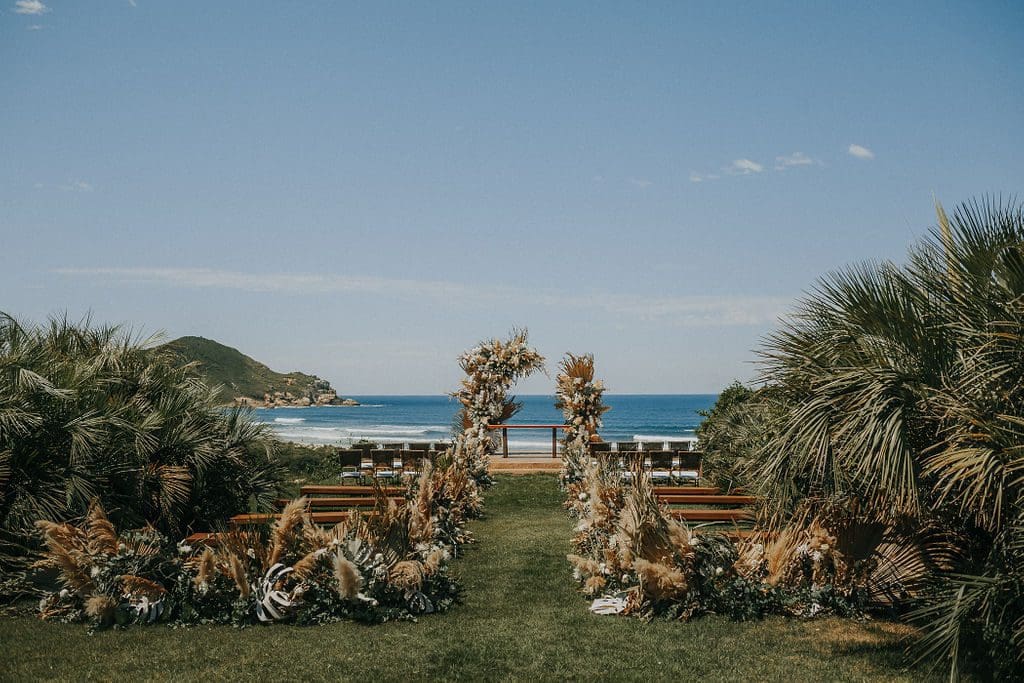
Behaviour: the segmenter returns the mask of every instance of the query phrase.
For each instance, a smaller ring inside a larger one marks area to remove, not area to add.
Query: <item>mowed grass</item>
[[[465,588],[464,603],[445,614],[425,617],[418,622],[367,626],[349,623],[303,628],[280,625],[239,630],[228,627],[141,627],[88,634],[85,626],[44,623],[30,617],[0,619],[0,680],[85,679],[321,680],[326,679],[395,680],[552,680],[556,679],[809,681],[922,680],[925,672],[906,669],[902,656],[904,627],[882,622],[861,623],[836,619],[803,622],[776,618],[742,624],[715,616],[689,622],[652,622],[589,614],[586,601],[576,591],[565,559],[572,526],[563,511],[555,477],[548,475],[503,476],[487,497],[488,518],[471,524],[478,541],[455,566]]]

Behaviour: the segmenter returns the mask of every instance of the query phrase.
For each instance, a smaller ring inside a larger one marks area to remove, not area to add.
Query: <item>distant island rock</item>
[[[288,408],[318,406],[359,406],[354,399],[340,397],[328,381],[302,372],[279,373],[233,348],[203,337],[185,336],[157,347],[156,351],[168,353],[182,363],[196,363],[198,372],[210,386],[222,386],[227,395],[233,398],[225,403],[262,408]]]

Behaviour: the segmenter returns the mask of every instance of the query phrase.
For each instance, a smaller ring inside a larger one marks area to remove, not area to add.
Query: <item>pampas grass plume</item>
[[[634,563],[634,568],[640,578],[643,591],[655,600],[672,599],[682,596],[688,590],[688,584],[685,576],[679,569],[657,562],[651,562],[638,558]]]
[[[88,549],[91,554],[116,554],[118,545],[117,534],[115,530],[98,501],[93,501],[87,513],[85,523],[88,541]]]
[[[229,563],[231,575],[243,598],[248,598],[250,593],[250,587],[246,575],[245,567],[237,555],[231,553]]]
[[[104,623],[109,623],[113,619],[117,604],[115,600],[109,596],[105,595],[94,595],[86,600],[85,607],[85,611],[87,615]]]
[[[294,530],[302,522],[307,505],[307,500],[304,496],[290,501],[275,522],[271,533],[272,541],[272,549],[268,564],[272,566],[278,562],[294,536]]]
[[[356,565],[346,558],[340,552],[334,556],[333,564],[335,579],[338,592],[343,598],[350,599],[354,598],[358,594],[362,587],[362,578]]]
[[[423,580],[423,565],[419,562],[415,560],[407,560],[396,563],[392,568],[389,575],[391,582],[398,587],[408,589],[418,589],[422,586]]]
[[[199,560],[197,574],[194,580],[196,587],[202,589],[208,586],[215,573],[215,556],[213,551],[210,547],[206,547],[201,555]]]

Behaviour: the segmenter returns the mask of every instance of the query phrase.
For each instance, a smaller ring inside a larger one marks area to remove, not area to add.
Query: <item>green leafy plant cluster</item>
[[[911,250],[904,265],[885,262],[853,266],[824,278],[761,349],[764,388],[748,394],[735,390],[707,417],[705,446],[711,460],[737,464],[741,482],[763,496],[762,525],[775,532],[819,524],[835,538],[840,552],[864,569],[849,575],[869,604],[906,614],[923,628],[917,656],[932,662],[946,660],[955,678],[963,661],[971,661],[1007,680],[1024,676],[1024,255],[1024,213],[1018,203],[986,199],[962,204],[949,216],[938,206],[938,226]]]
[[[98,327],[57,318],[35,328],[0,313],[0,561],[8,571],[21,570],[36,546],[30,534],[37,519],[61,521],[82,517],[93,500],[99,500],[115,522],[126,527],[148,524],[168,535],[181,537],[189,529],[204,528],[242,510],[267,507],[278,493],[280,469],[273,456],[273,443],[264,428],[242,411],[218,408],[217,391],[198,379],[194,366],[176,364],[173,359],[153,350],[152,340],[140,340],[114,327]]]

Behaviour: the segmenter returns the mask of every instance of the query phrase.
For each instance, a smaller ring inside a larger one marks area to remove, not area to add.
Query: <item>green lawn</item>
[[[487,496],[488,518],[471,525],[478,541],[455,566],[465,588],[464,603],[446,614],[422,618],[420,622],[365,626],[348,623],[306,628],[275,626],[238,630],[227,627],[168,628],[154,627],[102,632],[89,636],[85,626],[42,623],[30,617],[0,619],[0,680],[57,679],[200,679],[206,680],[297,679],[536,679],[644,679],[772,681],[922,680],[923,672],[908,672],[902,664],[901,626],[877,622],[864,624],[835,619],[805,622],[776,619],[741,624],[712,616],[689,623],[643,623],[634,619],[590,615],[586,601],[576,592],[565,560],[571,524],[563,512],[555,477],[548,475],[504,476]]]

